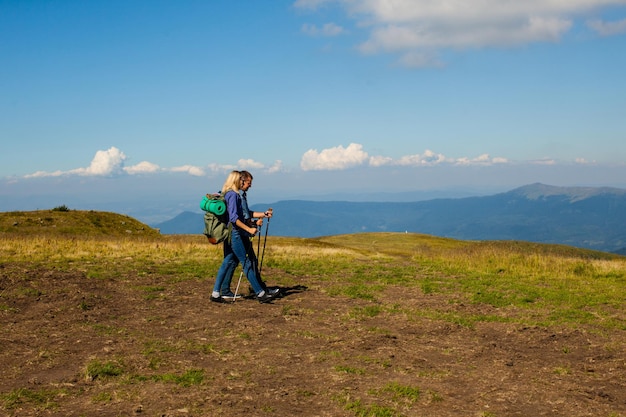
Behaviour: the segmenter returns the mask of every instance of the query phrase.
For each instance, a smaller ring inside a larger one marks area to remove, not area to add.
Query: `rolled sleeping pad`
[[[207,194],[201,201],[200,204],[200,208],[204,211],[208,211],[208,204],[211,199],[210,199]]]
[[[210,212],[214,214],[219,215],[223,214],[226,210],[226,206],[224,201],[222,200],[211,198],[211,196],[207,195],[202,200],[200,204],[200,208],[204,211]]]
[[[213,200],[209,202],[208,207],[208,211],[212,213],[217,215],[221,215],[225,213],[226,209],[226,204],[221,200]]]

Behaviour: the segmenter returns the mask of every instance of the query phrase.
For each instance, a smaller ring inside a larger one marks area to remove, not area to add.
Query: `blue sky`
[[[20,1],[0,0],[0,199],[0,210],[44,208],[61,201],[117,201],[162,193],[174,198],[194,200],[207,189],[219,188],[228,171],[235,168],[252,170],[258,199],[265,200],[328,194],[452,189],[466,193],[508,189],[534,182],[563,185],[626,186],[626,0],[550,0],[515,2],[491,0],[433,0],[163,1]]]

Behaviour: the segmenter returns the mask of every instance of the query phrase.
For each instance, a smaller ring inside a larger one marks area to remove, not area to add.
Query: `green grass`
[[[352,412],[355,416],[362,417],[398,417],[403,416],[413,408],[420,399],[422,395],[420,388],[401,384],[397,382],[390,382],[382,387],[369,390],[369,398],[366,400],[362,398],[353,398],[350,394],[346,393],[335,396],[335,400],[347,410]],[[441,396],[432,392],[429,392],[430,401],[441,401]]]
[[[338,372],[349,374],[363,375],[365,372],[364,370],[359,368],[342,365],[338,365],[333,368]]]
[[[18,388],[6,394],[0,394],[0,399],[8,410],[19,408],[19,407],[25,405],[30,405],[39,410],[53,410],[58,406],[55,400],[57,396],[62,395],[67,391],[63,389],[41,389],[37,390],[22,388]]]
[[[124,372],[123,366],[119,363],[112,361],[108,361],[92,360],[87,365],[85,374],[88,380],[94,380],[98,378],[116,377],[122,375]]]
[[[403,385],[399,383],[395,382],[390,382],[381,389],[373,392],[376,394],[389,394],[396,401],[401,401],[406,402],[411,404],[415,403],[419,399],[421,394],[421,390],[417,387]]]
[[[426,307],[417,308],[397,307],[397,313],[435,318],[469,326],[481,321],[512,321],[532,325],[596,323],[609,329],[626,329],[621,309],[626,295],[626,257],[559,245],[546,245],[513,241],[470,242],[416,234],[386,233],[364,233],[311,239],[268,237],[264,267],[282,271],[278,285],[288,285],[303,279],[317,283],[319,289],[334,297],[345,297],[378,305],[354,312],[354,317],[374,316],[391,311],[388,304],[383,303],[385,290],[394,286],[417,290],[424,294],[447,296],[451,304],[485,305],[495,309],[493,314],[431,310]],[[202,236],[163,236],[146,231],[146,226],[129,218],[111,213],[52,210],[48,211],[0,213],[0,259],[70,272],[80,266],[88,279],[124,281],[126,276],[166,276],[169,280],[152,286],[134,287],[150,300],[165,296],[168,284],[189,280],[212,278],[221,261],[221,246],[208,245]],[[11,287],[2,291],[21,297],[35,297],[40,295],[36,285],[17,273]],[[148,233],[138,239],[128,228]],[[107,239],[98,233],[106,228]]]
[[[72,236],[98,236],[102,237],[121,236],[132,238],[141,237],[155,238],[159,235],[158,231],[130,217],[109,212],[91,211],[74,211],[63,205],[49,210],[43,210],[24,212],[18,211],[0,213],[0,233],[23,236],[50,235],[57,236],[61,235]]]
[[[360,331],[378,337],[396,337],[387,333],[384,324],[400,316],[411,321],[423,318],[471,328],[478,323],[498,322],[519,324],[523,326],[584,326],[608,334],[615,329],[626,330],[623,307],[626,296],[626,257],[556,245],[542,245],[523,242],[469,242],[415,234],[369,233],[308,239],[269,236],[264,261],[277,285],[287,286],[302,283],[326,296],[350,303],[339,318],[346,326],[346,334],[341,336],[303,328],[294,333],[297,338],[336,342]],[[0,257],[4,275],[0,294],[0,312],[9,312],[13,307],[3,300],[35,299],[42,296],[41,284],[27,272],[36,268],[62,273],[80,274],[82,280],[96,280],[156,305],[158,299],[166,299],[178,282],[194,280],[211,282],[222,259],[222,247],[208,245],[204,236],[135,236],[119,230],[106,236],[94,231],[125,225],[125,218],[59,210],[36,214],[38,221],[13,213],[13,217],[26,224],[21,231],[0,229]],[[89,359],[81,376],[102,386],[112,382],[131,385],[138,381],[148,381],[188,387],[207,384],[213,377],[200,368],[177,367],[172,358],[182,353],[197,353],[218,360],[234,360],[238,352],[221,339],[163,339],[157,334],[141,338],[122,327],[86,322],[97,334],[137,340],[141,365],[117,359]],[[354,416],[399,416],[415,414],[417,407],[445,399],[442,394],[401,381],[377,381],[373,372],[393,368],[393,360],[366,355],[348,355],[329,342],[327,350],[320,350],[309,358],[313,363],[329,369],[335,378],[362,382],[370,389],[365,393],[344,392],[334,397],[335,402]],[[7,410],[26,404],[41,410],[53,410],[62,390],[17,389],[0,397]],[[280,309],[285,320],[296,321],[303,317],[322,316],[333,313],[286,302]],[[51,230],[62,228],[61,218],[56,216],[83,215],[92,231],[83,235],[81,225],[54,235]],[[72,304],[78,314],[98,311],[99,299],[84,298]],[[239,329],[226,336],[242,344],[254,342],[257,336],[249,329]],[[105,403],[117,401],[118,392],[106,389],[91,396],[93,402]],[[165,314],[156,307],[142,316],[146,323],[166,323]],[[449,376],[443,369],[427,369],[417,376],[439,379]],[[552,373],[569,377],[574,371],[564,363],[553,363]],[[240,372],[226,377],[242,383],[248,376]],[[561,349],[566,356],[570,349],[565,345]],[[427,303],[431,296],[437,303]]]
[[[519,317],[526,321],[530,316],[541,315],[542,320],[527,324],[592,323],[601,317],[604,327],[626,329],[623,319],[613,314],[621,309],[626,292],[626,257],[557,245],[542,245],[523,242],[466,242],[421,235],[389,234],[342,235],[322,239],[342,249],[354,249],[352,256],[327,260],[334,270],[341,270],[346,277],[342,282],[332,285],[327,293],[374,301],[381,289],[388,284],[420,288],[424,294],[446,294],[458,302],[487,305],[500,309],[516,310]],[[488,321],[497,319],[487,315],[461,318],[448,317],[450,321],[465,322]],[[368,257],[367,268],[361,269],[352,265],[361,263],[360,257]]]
[[[190,369],[180,375],[169,373],[154,376],[150,379],[159,382],[173,383],[185,387],[189,387],[193,385],[198,385],[203,382],[205,377],[203,369]]]
[[[412,311],[400,308],[405,314],[436,318],[470,326],[479,321],[515,321],[529,325],[597,323],[607,328],[626,329],[626,324],[619,312],[626,297],[626,257],[557,245],[543,245],[524,242],[470,242],[413,234],[385,233],[370,233],[310,239],[268,237],[264,266],[282,271],[278,284],[287,285],[306,279],[317,284],[319,289],[334,297],[344,297],[380,304],[386,289],[391,287],[414,288],[424,294],[444,295],[454,304],[486,305],[501,311],[493,315],[431,310],[425,307]],[[202,236],[156,236],[149,239],[103,238],[91,235],[78,237],[0,235],[0,256],[7,262],[28,263],[37,267],[71,271],[80,266],[88,279],[124,281],[126,276],[166,276],[169,282],[134,288],[150,299],[165,296],[167,285],[185,280],[212,279],[221,261],[221,247],[207,244]],[[36,284],[27,282],[27,277],[16,274],[12,288],[2,290],[23,297],[39,296]],[[365,315],[382,313],[387,305],[361,313]],[[69,215],[74,212],[54,212],[60,215]]]

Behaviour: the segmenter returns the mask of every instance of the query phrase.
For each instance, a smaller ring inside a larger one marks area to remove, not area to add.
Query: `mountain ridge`
[[[576,201],[598,195],[609,194],[626,195],[626,190],[612,187],[573,187],[553,186],[540,183],[532,183],[534,184],[525,185],[504,193],[502,194],[513,193],[525,196],[530,199],[535,199],[542,197],[561,195],[569,196],[570,201]]]
[[[626,247],[626,190],[607,187],[560,187],[535,183],[494,195],[456,198],[443,198],[413,202],[367,202],[284,200],[272,204],[275,216],[271,221],[270,230],[272,234],[283,236],[310,237],[377,231],[425,233],[437,236],[469,240],[522,240],[540,243],[555,243],[622,254]],[[169,221],[154,225],[166,234],[203,233],[202,213],[183,212]],[[268,207],[253,204],[251,208],[260,210]]]

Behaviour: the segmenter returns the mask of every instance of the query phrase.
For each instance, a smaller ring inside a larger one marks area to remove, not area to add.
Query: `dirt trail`
[[[446,297],[395,287],[380,295],[379,303],[329,296],[305,278],[273,304],[262,305],[252,299],[230,304],[211,303],[208,296],[212,282],[201,280],[174,282],[167,276],[127,276],[116,280],[88,279],[81,273],[25,269],[6,263],[0,269],[0,326],[0,395],[0,415],[15,416],[373,416],[626,416],[626,331],[602,332],[587,328],[569,329],[530,328],[507,323],[483,323],[471,328],[413,314],[418,306],[445,313],[451,309],[465,309],[468,313],[485,314],[486,307],[451,305]],[[118,376],[86,376],[87,366],[96,362],[117,364],[121,371]],[[29,276],[29,286],[16,288],[13,276]]]

